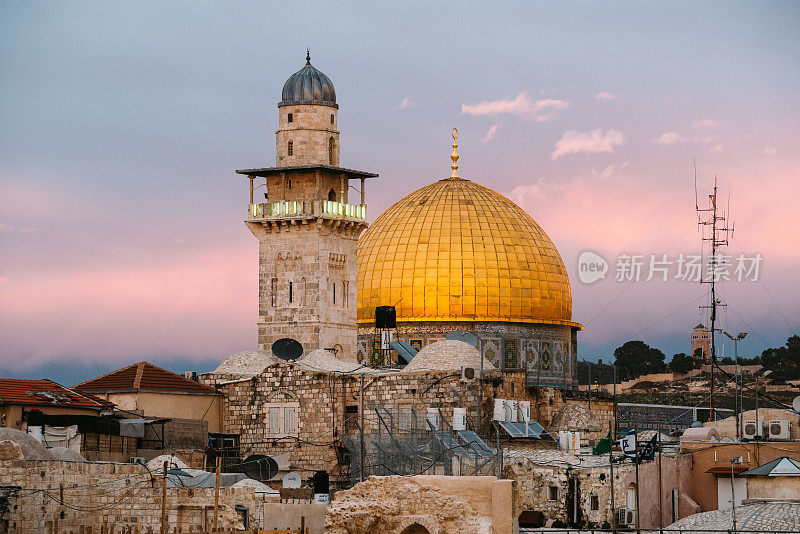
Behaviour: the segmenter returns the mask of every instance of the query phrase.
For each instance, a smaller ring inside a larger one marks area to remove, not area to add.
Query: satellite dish
[[[477,348],[480,343],[480,341],[477,335],[471,332],[465,331],[457,331],[459,330],[449,332],[446,337],[447,340],[456,340],[460,341],[465,342]]]
[[[800,396],[798,396],[794,398],[792,405],[795,412],[800,413]]]
[[[296,489],[301,487],[302,480],[299,474],[295,472],[289,472],[283,477],[282,482],[283,487],[289,489]]]
[[[278,465],[273,457],[264,455],[256,454],[248,457],[244,460],[243,465],[242,472],[250,478],[256,480],[263,482],[271,479],[277,475],[278,471]]]
[[[303,354],[303,346],[297,341],[290,338],[283,338],[273,342],[271,349],[275,356],[283,360],[290,361],[295,360]]]

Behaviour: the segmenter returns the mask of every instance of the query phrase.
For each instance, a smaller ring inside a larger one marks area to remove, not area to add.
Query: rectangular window
[[[594,511],[599,510],[599,500],[597,495],[590,495],[590,510]]]
[[[271,288],[270,290],[272,307],[276,307],[277,305],[277,278],[272,278],[271,281]]]
[[[343,296],[342,300],[345,307],[349,306],[349,282],[347,281],[343,281],[342,284],[343,292]]]
[[[284,432],[287,434],[293,434],[295,431],[295,407],[292,406],[284,408]]]
[[[293,284],[290,280],[289,285],[289,303],[292,303],[293,301]]]
[[[558,500],[558,487],[556,486],[549,486],[548,489],[548,500],[553,501],[554,501]]]
[[[292,113],[288,113],[287,121],[288,123],[292,123],[293,121],[293,115]]]
[[[281,409],[278,407],[270,407],[269,410],[269,434],[280,434],[281,428]]]
[[[518,365],[517,359],[518,351],[517,339],[506,339],[503,343],[503,347],[504,365],[505,369],[516,369]]]
[[[336,284],[334,281],[333,286],[333,290],[332,294],[333,300],[333,304],[337,303],[336,302]]]

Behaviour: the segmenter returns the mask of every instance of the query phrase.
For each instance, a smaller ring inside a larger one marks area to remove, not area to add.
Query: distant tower
[[[692,330],[691,337],[691,354],[695,359],[699,359],[703,363],[708,363],[710,360],[710,332],[703,324],[699,324]],[[699,348],[702,354],[698,357],[695,353]]]
[[[258,346],[261,353],[270,353],[274,340],[286,337],[300,340],[306,354],[318,348],[334,350],[339,358],[356,360],[356,248],[359,235],[367,227],[364,188],[365,180],[378,174],[339,168],[338,104],[331,79],[311,65],[308,53],[305,66],[289,78],[284,85],[279,109],[279,124],[276,133],[276,167],[238,170],[238,174],[249,176],[250,198],[246,224],[259,241],[259,301]],[[350,203],[349,192],[352,179],[360,179],[360,199]],[[254,198],[255,190],[265,186],[265,201],[259,204]]]

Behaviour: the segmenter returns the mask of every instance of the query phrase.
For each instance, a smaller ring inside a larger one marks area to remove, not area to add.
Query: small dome
[[[462,341],[452,340],[442,340],[428,345],[420,350],[403,370],[407,372],[416,371],[458,371],[462,366],[481,367],[481,355],[475,347]],[[496,369],[494,365],[485,359],[483,365],[485,371]]]
[[[240,375],[254,376],[263,372],[265,368],[280,361],[273,356],[254,351],[241,351],[228,357],[213,371],[214,373]]]
[[[305,66],[295,73],[285,82],[282,92],[282,99],[278,106],[293,105],[325,105],[337,108],[335,90],[331,80],[324,74],[310,64],[310,54],[307,54]]]

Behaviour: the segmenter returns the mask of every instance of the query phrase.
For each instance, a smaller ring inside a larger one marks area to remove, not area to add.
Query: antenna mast
[[[709,421],[716,420],[714,408],[714,368],[717,364],[716,353],[715,335],[717,331],[722,331],[716,327],[717,317],[717,308],[727,306],[716,296],[716,281],[720,278],[719,267],[721,262],[718,253],[719,247],[728,245],[728,238],[732,229],[727,227],[725,211],[718,214],[717,192],[718,193],[717,177],[715,175],[713,193],[709,197],[709,207],[702,209],[696,206],[699,225],[712,227],[710,237],[702,237],[702,241],[710,242],[710,255],[705,279],[701,276],[701,284],[710,284],[711,301],[710,305],[699,307],[702,309],[709,308],[711,311],[710,315],[711,327],[710,366],[710,384]]]

